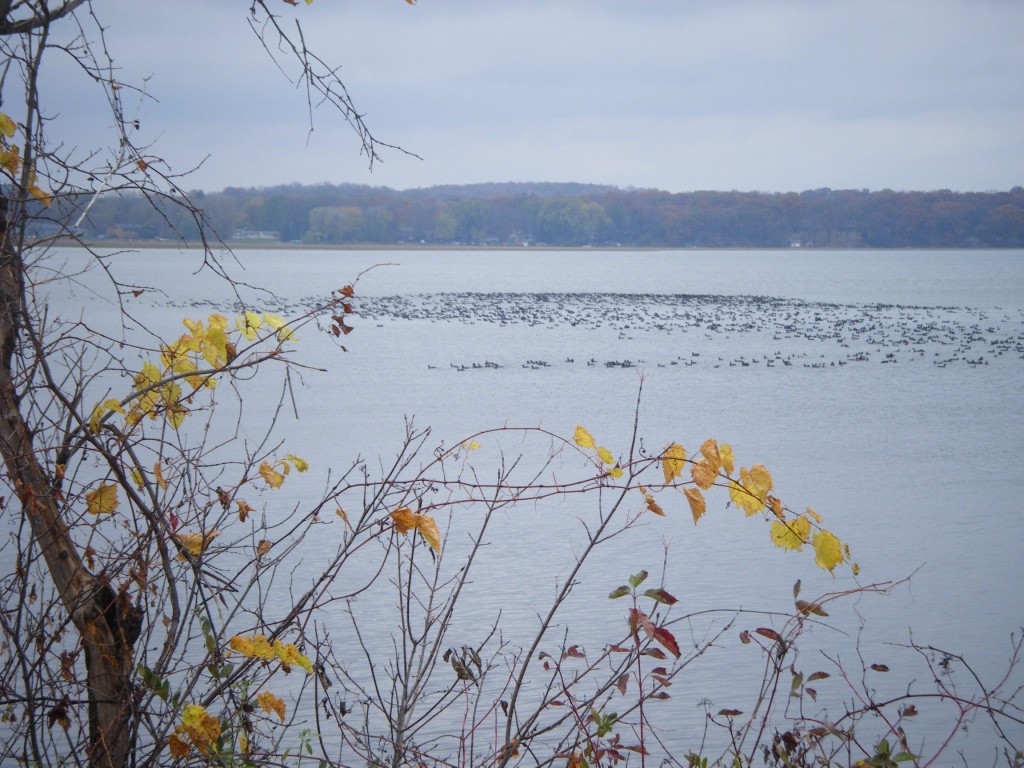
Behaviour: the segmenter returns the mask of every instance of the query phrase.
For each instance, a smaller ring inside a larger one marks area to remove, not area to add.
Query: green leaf
[[[629,579],[629,583],[631,587],[635,588],[639,586],[648,576],[648,572],[645,570],[641,570],[636,574],[632,575]]]
[[[609,599],[616,599],[628,595],[630,591],[630,587],[626,585],[621,585],[609,594]]]

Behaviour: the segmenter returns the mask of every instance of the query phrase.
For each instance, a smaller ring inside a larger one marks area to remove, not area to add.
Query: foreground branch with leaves
[[[90,1],[0,3],[0,39],[6,59],[0,132],[4,211],[0,243],[0,453],[3,459],[0,558],[0,762],[15,765],[159,766],[164,765],[522,766],[675,765],[822,765],[930,763],[948,743],[923,757],[911,745],[912,719],[930,707],[953,706],[950,736],[969,718],[987,717],[1008,761],[1021,761],[1012,735],[1021,723],[1020,692],[1006,679],[985,682],[957,655],[912,643],[935,684],[881,699],[867,677],[886,665],[805,664],[799,655],[807,628],[824,625],[834,605],[894,587],[875,583],[804,600],[796,587],[791,611],[687,610],[665,567],[670,553],[640,547],[649,564],[635,573],[601,574],[619,585],[595,600],[600,622],[586,622],[578,609],[606,555],[640,530],[699,523],[718,506],[765,525],[765,545],[811,554],[818,569],[858,571],[848,548],[810,507],[799,513],[783,503],[764,464],[738,462],[730,445],[713,439],[644,450],[638,426],[603,445],[582,425],[569,436],[538,428],[501,427],[443,442],[411,424],[392,458],[382,465],[359,458],[324,469],[326,454],[299,457],[278,435],[300,373],[316,374],[303,360],[300,336],[322,332],[341,351],[358,318],[358,277],[292,317],[270,312],[229,276],[232,257],[210,235],[199,245],[200,279],[222,279],[234,298],[204,317],[183,317],[184,332],[166,339],[129,312],[129,299],[160,288],[123,283],[109,254],[84,249],[90,268],[105,275],[106,302],[96,314],[54,298],[83,279],[54,244],[75,242],[75,228],[100,194],[128,194],[179,205],[206,236],[203,213],[180,191],[166,162],[132,143],[120,104],[122,91]],[[44,59],[55,51],[74,58],[111,106],[117,147],[106,159],[53,146],[45,135],[57,112],[38,89]],[[487,593],[484,575],[520,564],[521,554],[502,546],[515,514],[544,509],[570,543],[553,584],[530,598],[528,621],[509,619],[518,606]],[[722,647],[755,655],[761,673],[749,707],[708,708],[701,733],[673,735],[671,706],[688,670]],[[249,9],[252,26],[268,49],[299,65],[298,81],[349,119],[371,163],[385,145],[371,136],[336,75],[260,0]],[[276,410],[250,406],[253,387],[281,388]],[[50,41],[55,25],[67,23],[74,43]],[[1016,668],[1021,641],[1014,639],[1008,669]],[[322,486],[304,482],[316,470]],[[7,106],[16,89],[20,110]]]

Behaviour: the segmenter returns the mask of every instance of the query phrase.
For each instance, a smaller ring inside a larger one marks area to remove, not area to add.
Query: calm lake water
[[[866,663],[885,662],[894,670],[877,684],[880,692],[930,684],[927,669],[889,645],[913,640],[964,655],[986,682],[994,683],[1007,667],[1011,637],[1024,624],[1024,468],[1024,252],[928,251],[378,251],[242,250],[238,276],[275,293],[250,299],[260,307],[293,314],[378,264],[358,281],[354,332],[345,338],[345,354],[312,327],[299,334],[299,359],[327,372],[307,371],[298,390],[299,419],[282,425],[289,449],[319,465],[394,454],[404,435],[406,418],[433,429],[433,441],[453,446],[478,430],[504,425],[542,427],[567,436],[582,423],[617,455],[628,450],[640,382],[639,433],[652,451],[676,440],[694,451],[708,436],[732,444],[739,464],[766,463],[782,499],[795,510],[810,504],[851,547],[864,583],[914,577],[889,597],[853,600],[831,618],[836,631],[814,631],[815,640],[857,669],[857,642]],[[848,572],[822,573],[808,555],[771,548],[765,524],[718,504],[696,528],[682,501],[586,574],[578,624],[593,629],[625,619],[605,595],[641,567],[660,573],[664,542],[669,542],[664,584],[690,612],[712,607],[791,611],[792,584],[802,578],[805,597],[856,586]],[[504,623],[533,627],[537,602],[551,595],[571,553],[582,510],[568,509],[563,521],[527,509],[508,516],[464,618],[467,637],[502,611]],[[164,290],[128,298],[129,309],[167,338],[180,334],[180,318],[228,310],[234,298],[216,279],[191,275],[200,262],[195,253],[149,250],[110,259],[122,278]],[[666,707],[682,744],[699,738],[705,697],[720,707],[746,709],[762,662],[734,640],[739,629],[758,625],[745,619],[677,684]],[[998,744],[979,721],[958,738],[984,765],[994,762]],[[924,752],[937,745],[940,729],[923,719],[910,744]],[[74,302],[104,312],[87,279],[74,289]],[[827,663],[810,652],[801,659],[806,673]]]

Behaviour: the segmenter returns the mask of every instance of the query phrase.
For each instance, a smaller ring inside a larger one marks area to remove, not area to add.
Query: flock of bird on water
[[[873,362],[888,364],[926,362],[939,368],[985,366],[1001,358],[1024,361],[1024,308],[981,308],[962,306],[921,306],[878,304],[838,304],[760,296],[594,293],[498,293],[452,292],[357,297],[356,317],[382,325],[386,322],[420,322],[542,327],[548,329],[615,330],[622,349],[630,350],[630,342],[649,334],[679,335],[678,343],[656,345],[660,359],[631,356],[599,359],[591,355],[569,355],[548,360],[535,357],[523,360],[439,361],[426,366],[431,369],[493,370],[512,366],[540,370],[560,365],[582,365],[615,368],[692,367],[784,367],[825,368]],[[315,298],[275,309],[286,317],[315,307]],[[207,303],[193,300],[186,305],[196,308]],[[437,344],[438,353],[445,351],[445,344]],[[668,349],[685,353],[667,355]]]
[[[616,329],[619,341],[627,345],[637,335],[655,333],[683,336],[678,345],[658,345],[658,349],[682,348],[690,351],[661,359],[580,357],[580,364],[613,368],[688,366],[735,367],[761,366],[823,368],[869,362],[891,364],[926,360],[934,366],[982,366],[1004,356],[1024,361],[1024,310],[861,304],[830,304],[772,297],[590,293],[472,293],[464,292],[360,297],[357,313],[376,321],[420,321],[472,324],[521,325],[547,328]],[[432,363],[429,368],[445,367],[463,370],[489,370],[517,364],[530,370],[577,364],[576,355],[553,360],[535,359],[502,363],[492,361]],[[730,344],[730,339],[757,333],[759,353],[749,354],[749,344]],[[728,353],[741,346],[744,354]]]

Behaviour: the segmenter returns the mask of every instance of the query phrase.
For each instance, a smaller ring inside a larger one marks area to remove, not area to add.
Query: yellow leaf
[[[810,534],[810,520],[802,515],[801,517],[786,521],[776,520],[772,522],[770,531],[772,540],[775,546],[785,549],[800,551],[809,538]]]
[[[434,551],[440,554],[441,550],[441,536],[436,522],[432,516],[425,514],[417,514],[407,507],[403,507],[391,513],[397,532],[401,534],[405,534],[417,529]]]
[[[215,744],[219,738],[221,730],[219,720],[214,716],[209,714],[200,704],[190,704],[184,708],[182,716],[182,724],[175,732],[183,732],[187,734],[196,748],[204,755],[209,754],[211,746]]]
[[[671,484],[673,480],[681,475],[686,455],[685,449],[677,443],[672,443],[664,452],[661,459],[664,477],[667,484]]]
[[[832,571],[836,566],[844,561],[844,556],[841,543],[830,531],[822,530],[815,534],[813,540],[813,546],[815,553],[815,562],[819,567]]]
[[[210,329],[218,329],[226,332],[229,325],[229,320],[225,315],[218,313],[211,313],[208,317],[207,324]]]
[[[207,533],[193,532],[175,534],[175,538],[181,546],[186,550],[194,557],[198,557],[219,534],[219,531],[214,530]],[[183,555],[179,553],[178,560],[185,560]]]
[[[14,176],[19,172],[21,161],[18,147],[14,146],[10,150],[0,149],[0,168],[6,170],[10,175]]]
[[[581,448],[586,449],[594,448],[596,443],[594,438],[590,432],[584,427],[579,425],[575,427],[574,440],[575,444]]]
[[[414,512],[407,507],[403,507],[391,513],[391,516],[395,523],[396,530],[401,534],[405,534],[416,528],[416,516]]]
[[[719,451],[721,462],[721,467],[725,472],[727,476],[731,476],[734,468],[734,459],[732,449],[730,444],[721,444],[719,447]]]
[[[704,497],[700,490],[696,488],[686,488],[684,492],[690,507],[693,517],[695,526],[706,511],[706,506]]]
[[[823,520],[822,516],[809,507],[806,507],[806,514],[813,519],[816,523],[821,524]]]
[[[158,485],[161,489],[167,490],[168,485],[163,475],[161,462],[157,461],[153,467],[154,475]]]
[[[227,364],[228,358],[227,348],[228,338],[224,329],[217,327],[210,327],[205,334],[202,342],[201,351],[203,356],[211,366],[217,367]]]
[[[262,326],[263,322],[262,317],[258,313],[251,311],[246,311],[236,318],[236,325],[244,337],[248,340],[255,340],[258,335],[258,331]]]
[[[297,647],[293,644],[284,644],[279,641],[275,641],[273,645],[275,653],[285,667],[298,666],[302,668],[308,673],[312,673],[313,669],[312,663],[310,659],[298,651]]]
[[[229,647],[233,650],[248,658],[259,658],[268,660],[275,658],[275,652],[271,645],[265,636],[261,634],[255,634],[250,637],[238,635],[232,637],[229,642]]]
[[[659,516],[665,516],[664,510],[660,507],[652,496],[648,496],[646,499],[646,506],[649,511]]]
[[[437,554],[441,554],[441,538],[439,530],[435,520],[431,515],[422,514],[417,516],[419,519],[417,527],[420,533],[430,546]]]
[[[765,509],[765,496],[762,492],[757,480],[746,468],[741,467],[739,483],[734,480],[730,482],[729,490],[732,501],[742,508],[747,516],[751,516]],[[759,471],[758,476],[762,481],[763,477]],[[768,480],[770,488],[770,476]]]
[[[607,473],[611,477],[617,479],[623,477],[623,469],[618,465],[610,468]]]
[[[235,500],[236,505],[240,522],[244,522],[250,513],[254,512],[254,509],[244,500]]]
[[[28,191],[34,199],[45,207],[49,207],[51,205],[52,199],[48,193],[36,184],[29,184]]]
[[[691,465],[691,475],[696,485],[703,490],[707,490],[711,488],[715,481],[716,475],[715,471],[708,463],[705,458]]]
[[[768,469],[759,463],[750,468],[750,482],[754,492],[761,500],[765,500],[769,491],[773,488],[772,479]]]
[[[263,320],[266,325],[275,331],[280,329],[285,325],[285,321],[280,315],[264,312],[263,315]]]
[[[278,698],[269,692],[264,691],[257,695],[257,701],[261,708],[268,713],[277,714],[282,723],[284,722],[286,710],[284,701]]]
[[[600,460],[607,465],[614,465],[616,462],[614,457],[611,453],[610,450],[605,447],[598,447],[597,454]]]
[[[700,451],[710,468],[712,475],[716,475],[721,465],[721,457],[716,439],[707,439],[701,446]]]
[[[99,432],[102,420],[105,415],[110,412],[116,412],[121,414],[125,414],[125,410],[117,399],[108,399],[95,406],[89,420],[90,429],[95,435]]]
[[[295,335],[292,329],[288,327],[283,318],[279,315],[264,312],[263,317],[263,321],[267,326],[276,332],[278,340],[283,342],[296,339]]]
[[[0,132],[8,138],[13,138],[16,131],[16,125],[12,119],[7,115],[3,113],[0,113]]]
[[[649,511],[659,516],[664,516],[665,514],[661,507],[657,503],[653,496],[645,487],[641,486],[640,489],[644,496],[646,506]]]
[[[87,512],[94,515],[109,514],[114,512],[118,508],[117,485],[102,483],[93,490],[86,493],[86,506]]]
[[[191,745],[176,733],[170,736],[168,740],[168,748],[173,759],[180,759],[187,756],[191,750]]]
[[[249,738],[244,729],[239,732],[238,743],[238,749],[243,754],[248,754],[250,751],[250,743]]]
[[[130,473],[132,480],[136,486],[140,490],[144,487],[145,483],[144,477],[141,472],[137,467],[133,467]]]
[[[280,488],[284,480],[284,475],[264,460],[259,467],[259,473],[270,487],[275,489]]]
[[[465,450],[471,451],[479,449],[481,445],[477,440],[473,440],[471,441],[465,441],[461,443],[460,447]]]

